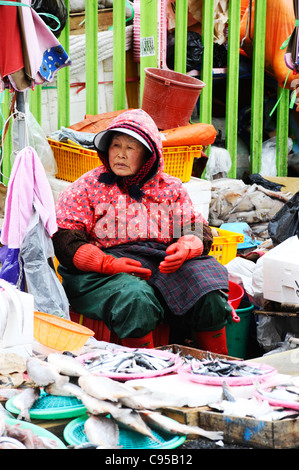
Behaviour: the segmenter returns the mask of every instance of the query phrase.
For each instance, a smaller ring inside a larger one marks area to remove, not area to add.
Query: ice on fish
[[[119,429],[117,424],[112,419],[105,417],[91,416],[85,421],[84,426],[84,431],[89,442],[101,448],[108,449],[118,448],[119,436]]]

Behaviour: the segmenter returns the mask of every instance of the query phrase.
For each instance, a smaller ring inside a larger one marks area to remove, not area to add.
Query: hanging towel
[[[9,248],[20,248],[23,240],[34,209],[39,215],[42,222],[50,237],[56,232],[57,228],[54,198],[43,166],[35,150],[31,147],[27,146],[18,153],[14,162],[10,176],[5,204],[5,212],[1,235],[1,243]]]

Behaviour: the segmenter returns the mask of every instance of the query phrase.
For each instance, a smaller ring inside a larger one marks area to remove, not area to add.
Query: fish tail
[[[28,409],[24,409],[26,410],[22,410],[17,417],[18,420],[24,421],[31,422],[30,414]]]

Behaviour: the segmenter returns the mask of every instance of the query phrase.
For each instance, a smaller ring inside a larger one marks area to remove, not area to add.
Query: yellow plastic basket
[[[237,247],[238,243],[242,243],[244,240],[244,235],[229,231],[218,228],[215,228],[219,234],[219,236],[214,237],[213,243],[209,254],[216,258],[220,263],[224,265],[236,257],[237,253]]]
[[[96,151],[86,149],[80,146],[73,145],[68,143],[61,142],[48,138],[48,141],[51,147],[57,164],[58,170],[56,178],[72,182],[79,178],[83,174],[102,164]],[[185,182],[189,181],[191,176],[194,158],[201,158],[202,146],[191,146],[167,147],[163,148],[164,163],[165,163],[164,171],[169,174],[178,178]]]

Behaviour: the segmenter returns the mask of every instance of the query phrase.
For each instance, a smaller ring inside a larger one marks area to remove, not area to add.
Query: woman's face
[[[118,176],[131,176],[137,174],[138,172],[145,162],[145,158],[146,150],[143,144],[133,137],[129,135],[121,133],[115,133],[110,144],[108,151],[109,162],[111,170]]]

